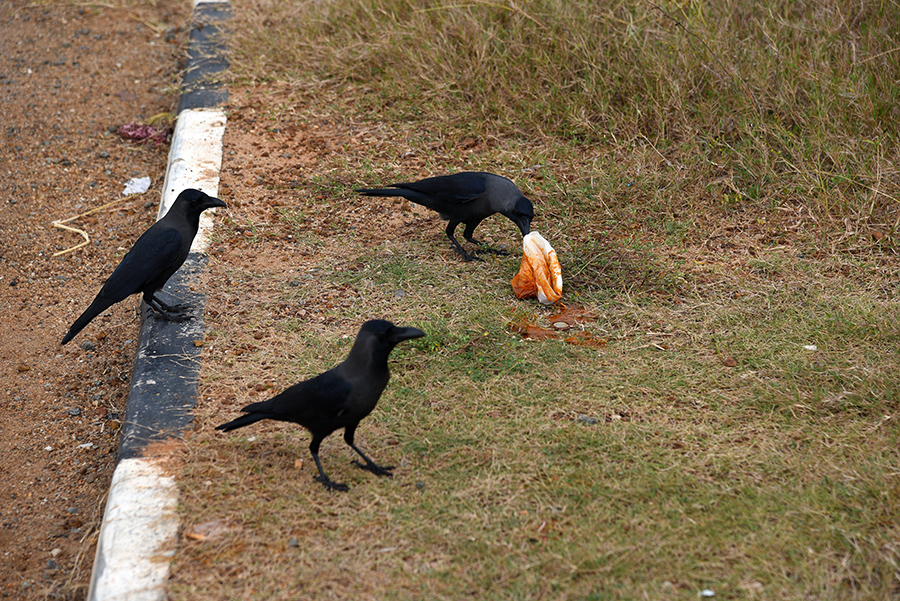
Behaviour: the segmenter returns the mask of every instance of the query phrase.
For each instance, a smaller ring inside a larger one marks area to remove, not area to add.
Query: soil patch
[[[0,324],[0,479],[0,599],[82,599],[86,594],[98,531],[114,463],[139,326],[138,297],[133,297],[105,312],[64,348],[58,344],[69,326],[91,300],[134,239],[155,220],[169,145],[123,140],[117,128],[127,123],[147,123],[155,116],[174,111],[189,8],[185,2],[166,0],[132,6],[39,4],[12,0],[0,4],[0,109],[4,121],[0,133],[0,217],[0,306],[5,317]],[[113,201],[120,202],[67,224],[85,231],[91,242],[74,252],[52,256],[82,241],[78,234],[52,227],[51,222],[79,215]],[[126,197],[121,193],[129,179],[147,176],[152,182],[149,192]]]

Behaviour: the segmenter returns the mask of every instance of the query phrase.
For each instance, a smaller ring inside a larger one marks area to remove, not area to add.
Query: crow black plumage
[[[141,235],[103,286],[94,301],[73,324],[60,344],[66,344],[86,326],[91,320],[111,306],[136,293],[143,293],[143,301],[166,320],[183,318],[179,306],[171,307],[154,296],[186,260],[195,236],[199,228],[199,217],[204,210],[217,207],[226,207],[224,202],[195,189],[185,189],[178,196],[165,216],[159,220]]]
[[[392,476],[391,467],[380,466],[370,459],[354,443],[355,431],[358,425],[375,407],[390,378],[388,358],[394,347],[402,341],[421,337],[425,335],[420,329],[399,327],[386,320],[371,320],[363,324],[347,357],[342,363],[319,375],[290,387],[269,400],[248,405],[241,410],[246,414],[227,423],[217,426],[216,430],[229,431],[266,419],[296,423],[310,431],[312,438],[309,448],[319,473],[316,479],[329,489],[347,491],[348,486],[333,481],[324,473],[318,454],[321,442],[334,431],[343,428],[345,441],[366,463],[355,462],[358,466],[380,476]]]
[[[523,236],[530,232],[530,224],[534,216],[533,205],[512,181],[504,177],[484,172],[461,172],[453,174],[428,178],[410,183],[395,183],[386,188],[356,190],[359,194],[369,196],[399,196],[438,212],[442,219],[449,221],[445,232],[456,250],[466,262],[476,258],[467,252],[455,237],[454,232],[460,223],[465,224],[464,236],[470,243],[486,246],[473,238],[476,227],[486,218],[496,213],[504,215],[517,225]],[[499,252],[491,249],[482,249],[491,252]]]

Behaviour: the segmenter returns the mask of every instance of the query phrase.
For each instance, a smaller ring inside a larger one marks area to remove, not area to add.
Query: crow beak
[[[398,342],[406,340],[424,337],[426,335],[423,331],[416,328],[409,327],[403,328],[399,327],[395,327],[392,332],[392,338]]]
[[[530,228],[531,218],[526,216],[520,216],[514,221],[519,228],[524,238],[524,236],[530,233]]]
[[[218,198],[208,196],[204,202],[204,209],[217,208],[219,207],[224,208],[228,208],[225,202]]]

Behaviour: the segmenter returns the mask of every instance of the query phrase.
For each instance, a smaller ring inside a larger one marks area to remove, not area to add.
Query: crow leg
[[[378,476],[385,476],[392,477],[393,475],[391,471],[394,466],[380,466],[373,461],[358,448],[354,443],[355,426],[345,428],[344,438],[346,443],[365,460],[365,464],[355,461],[353,462],[360,468],[369,471]]]
[[[480,222],[473,224],[467,224],[463,235],[467,241],[480,247],[482,247],[472,253],[474,255],[481,253],[486,253],[500,255],[509,255],[507,251],[500,249],[494,249],[484,242],[474,239],[474,230],[480,223]]]
[[[182,322],[193,317],[187,313],[187,304],[181,304],[173,306],[168,305],[159,299],[153,294],[148,295],[144,294],[144,300],[148,307],[154,311],[160,318],[167,321]]]
[[[326,489],[331,490],[335,490],[345,492],[349,490],[349,487],[345,484],[335,482],[328,477],[324,472],[317,453],[312,455],[320,475],[314,478],[315,480],[323,484]]]
[[[315,480],[321,483],[329,490],[335,490],[345,492],[350,488],[346,485],[332,481],[325,473],[322,467],[318,454],[319,447],[323,437],[314,436],[309,448],[319,473],[319,476],[315,477]]]
[[[458,224],[458,222],[451,221],[446,228],[446,233],[454,247],[455,251],[462,256],[463,260],[467,262],[475,260],[480,261],[481,259],[468,253],[462,246],[454,236],[454,232]]]

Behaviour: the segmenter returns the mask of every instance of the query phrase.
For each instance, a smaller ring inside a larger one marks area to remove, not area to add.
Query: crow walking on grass
[[[111,306],[136,293],[143,293],[143,301],[165,319],[184,320],[183,307],[167,305],[154,296],[186,260],[194,238],[198,231],[200,215],[204,210],[217,207],[226,207],[224,202],[195,189],[186,189],[180,193],[166,215],[141,235],[103,286],[95,299],[84,313],[77,319],[63,339],[61,344],[66,344],[97,316]]]
[[[410,201],[438,212],[442,219],[449,221],[445,232],[456,250],[466,262],[477,258],[465,250],[455,237],[454,232],[460,223],[465,225],[463,236],[470,242],[483,247],[486,246],[473,238],[475,229],[486,218],[496,213],[504,215],[517,225],[523,236],[530,232],[530,224],[534,216],[533,205],[512,181],[504,177],[484,172],[463,172],[428,178],[410,183],[394,183],[387,188],[355,190],[361,195],[370,196],[404,197]],[[484,252],[502,252],[482,247]]]
[[[297,423],[311,432],[312,438],[309,448],[319,473],[316,479],[328,489],[347,491],[347,485],[334,482],[324,472],[318,454],[321,442],[334,431],[343,428],[345,441],[366,463],[354,462],[360,467],[380,476],[392,476],[391,467],[378,466],[354,444],[354,434],[358,425],[375,407],[390,377],[388,358],[394,347],[402,341],[425,336],[424,332],[416,328],[398,327],[387,320],[371,320],[362,325],[348,356],[342,363],[319,375],[294,385],[269,400],[251,404],[243,408],[244,415],[224,424],[217,426],[216,430],[229,431],[266,419]]]

